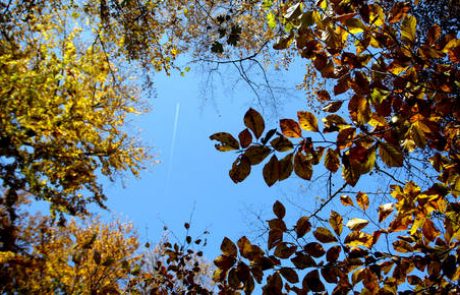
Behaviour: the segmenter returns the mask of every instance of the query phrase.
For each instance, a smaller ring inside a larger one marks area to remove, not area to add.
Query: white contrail
[[[175,118],[174,117],[173,133],[171,143],[169,160],[168,167],[167,181],[167,185],[169,184],[169,180],[172,172],[173,165],[173,161],[175,146],[176,137],[178,126],[178,122],[180,111],[180,103],[179,101],[176,105]]]

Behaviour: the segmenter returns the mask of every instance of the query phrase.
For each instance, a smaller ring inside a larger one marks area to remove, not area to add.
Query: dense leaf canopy
[[[101,185],[101,175],[111,179],[127,171],[138,174],[148,156],[126,125],[130,116],[147,111],[142,99],[152,84],[154,71],[188,71],[177,64],[179,54],[209,65],[233,65],[253,91],[257,92],[244,64],[290,68],[291,62],[306,62],[306,72],[301,86],[306,90],[309,109],[300,109],[294,118],[280,118],[278,127],[271,129],[257,110],[251,108],[243,116],[244,129],[235,136],[225,131],[211,135],[219,152],[236,151],[237,155],[228,175],[236,183],[245,181],[254,165],[263,165],[262,175],[269,187],[294,176],[303,181],[315,180],[320,172],[326,175],[322,202],[308,214],[292,221],[286,207],[278,200],[273,206],[274,217],[267,222],[267,245],[263,247],[242,236],[236,243],[225,237],[221,247],[222,254],[213,262],[217,268],[213,276],[220,294],[252,293],[258,283],[265,294],[331,292],[335,294],[458,293],[460,273],[460,206],[457,200],[460,193],[460,105],[458,101],[460,90],[460,41],[458,37],[458,4],[453,0],[374,1],[352,0],[286,1],[269,0],[257,1],[125,1],[109,0],[87,1],[28,1],[14,0],[0,2],[0,182],[2,186],[0,205],[0,269],[6,292],[83,292],[139,292],[208,294],[212,292],[209,284],[200,281],[199,256],[188,246],[202,243],[187,235],[184,245],[162,243],[154,274],[143,271],[141,260],[136,254],[137,241],[126,226],[112,227],[95,223],[86,229],[72,222],[65,228],[49,224],[60,213],[63,226],[65,214],[85,216],[91,203],[103,206],[106,198]],[[18,213],[25,196],[48,201],[53,219],[32,219]],[[384,188],[362,183],[378,176]],[[58,267],[62,274],[49,269]]]

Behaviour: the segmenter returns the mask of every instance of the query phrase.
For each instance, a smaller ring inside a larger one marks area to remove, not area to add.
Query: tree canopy
[[[72,221],[65,226],[65,215],[84,216],[89,214],[89,205],[94,203],[104,208],[105,195],[101,183],[102,176],[112,179],[128,170],[137,176],[150,155],[125,124],[130,116],[147,111],[144,101],[157,71],[186,73],[188,69],[177,63],[178,56],[191,57],[197,62],[234,65],[249,86],[253,85],[243,63],[289,67],[292,62],[304,62],[307,68],[303,83],[311,109],[298,111],[296,118],[281,118],[278,126],[267,127],[261,113],[251,107],[243,116],[244,128],[239,134],[219,132],[210,136],[219,151],[234,151],[238,154],[228,174],[235,183],[245,181],[254,165],[263,165],[262,176],[268,186],[295,176],[305,181],[324,181],[323,202],[291,224],[284,205],[278,201],[273,205],[274,217],[267,222],[267,243],[263,247],[242,236],[236,243],[225,237],[221,247],[222,254],[214,261],[216,269],[212,277],[220,294],[252,293],[258,284],[265,294],[330,292],[336,294],[459,293],[460,261],[460,206],[457,200],[460,193],[460,105],[457,101],[460,91],[460,41],[458,37],[458,5],[452,0],[375,1],[353,0],[285,1],[127,1],[109,0],[87,1],[29,1],[13,0],[0,3],[0,182],[2,186],[0,208],[0,268],[5,292],[132,292],[209,294],[213,292],[210,284],[199,279],[203,273],[200,263],[201,252],[195,252],[189,245],[202,243],[187,235],[184,245],[162,242],[154,273],[149,273],[137,253],[138,242],[128,225],[105,225],[95,221],[87,229]],[[49,202],[52,218],[28,217],[20,212],[25,196]],[[376,177],[386,180],[378,187],[362,184]],[[51,224],[57,214],[61,227]]]

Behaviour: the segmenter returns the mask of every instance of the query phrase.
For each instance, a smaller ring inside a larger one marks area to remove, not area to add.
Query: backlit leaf
[[[270,143],[273,148],[277,151],[282,152],[288,151],[292,149],[293,149],[293,145],[291,141],[285,137],[284,136],[280,136],[275,138],[270,142]]]
[[[311,224],[308,217],[306,216],[302,216],[302,217],[298,219],[296,225],[295,229],[297,236],[297,238],[301,238],[302,237],[311,230]]]
[[[403,164],[403,155],[399,148],[396,147],[390,144],[385,142],[381,142],[380,144],[379,142],[379,154],[383,162],[389,167],[401,167]]]
[[[358,204],[362,210],[367,210],[369,207],[369,199],[367,194],[362,192],[358,192],[358,194],[356,196],[356,200]]]
[[[339,235],[342,233],[343,225],[343,219],[341,215],[335,211],[331,211],[330,217],[329,219],[329,223],[336,234]]]
[[[335,236],[326,228],[322,227],[318,227],[313,233],[313,234],[318,241],[322,243],[327,243],[336,242],[337,240]]]
[[[306,159],[306,156],[299,152],[297,152],[294,158],[294,171],[296,175],[303,179],[308,180],[310,180],[312,176],[313,172],[312,164]]]
[[[348,221],[346,225],[350,230],[355,231],[359,231],[369,224],[369,221],[364,219],[357,218],[353,218]]]
[[[273,206],[273,211],[276,216],[280,219],[283,219],[285,215],[286,211],[284,206],[281,202],[277,201],[276,201]]]
[[[414,43],[416,36],[416,26],[417,22],[416,17],[412,15],[407,15],[404,19],[401,26],[401,39],[406,42],[412,44]]]
[[[272,186],[279,178],[279,162],[276,156],[277,155],[273,155],[267,164],[264,166],[263,171],[263,175],[264,179],[268,186]]]
[[[323,109],[323,111],[331,113],[337,112],[339,110],[343,103],[343,101],[333,101],[326,105]]]
[[[241,147],[244,148],[248,147],[252,142],[252,136],[248,129],[247,128],[240,132],[238,136]]]
[[[220,249],[221,249],[223,255],[225,255],[231,257],[236,257],[237,253],[237,248],[235,244],[229,239],[226,237],[224,237],[223,241],[222,241]]]
[[[317,132],[319,131],[316,117],[312,113],[308,112],[299,112],[297,113],[298,117],[300,126],[303,130],[309,131],[313,131]]]
[[[265,124],[263,119],[261,115],[256,111],[254,109],[250,108],[246,113],[244,117],[244,122],[245,126],[251,130],[254,134],[257,139],[261,136],[265,128]]]
[[[256,165],[260,163],[270,154],[271,150],[267,146],[257,145],[252,145],[245,151],[244,155],[249,161],[251,165]]]
[[[385,203],[387,204],[380,205],[378,209],[379,218],[379,222],[381,222],[387,218],[393,211],[393,203]]]
[[[337,152],[329,148],[326,153],[326,155],[324,159],[324,164],[327,169],[332,172],[336,172],[339,168],[340,167],[340,163],[339,156]]]
[[[288,137],[294,138],[298,138],[302,136],[302,132],[298,123],[295,121],[291,119],[283,119],[281,120],[280,121],[280,127],[282,131],[283,134]]]
[[[220,142],[221,143],[214,145],[217,150],[225,152],[226,151],[235,150],[239,149],[239,144],[237,140],[230,134],[225,132],[221,132],[211,135],[210,138],[212,140],[216,140]]]
[[[231,170],[229,171],[229,175],[232,180],[236,183],[242,182],[250,173],[251,169],[251,164],[248,158],[244,156],[237,158],[233,164]]]

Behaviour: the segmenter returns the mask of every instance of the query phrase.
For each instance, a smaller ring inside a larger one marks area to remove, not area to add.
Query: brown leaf
[[[333,101],[335,102],[331,102],[325,106],[322,110],[326,112],[333,113],[337,112],[339,110],[343,103],[343,101]]]
[[[318,270],[313,270],[306,275],[303,280],[303,284],[305,283],[308,288],[313,292],[321,292],[325,291],[325,287],[323,283],[322,283],[320,279]]]
[[[239,144],[237,140],[230,134],[225,132],[221,132],[211,135],[210,138],[212,140],[216,140],[220,142],[220,143],[215,145],[216,149],[223,152],[233,150],[238,150],[239,148]]]
[[[256,165],[260,163],[270,154],[271,150],[267,146],[257,145],[252,145],[245,151],[244,155],[249,161],[251,165]]]
[[[229,239],[226,237],[224,237],[224,239],[221,244],[221,246],[220,248],[224,256],[235,257],[237,256],[237,248],[235,244]]]
[[[367,194],[362,192],[358,192],[357,196],[356,194],[356,199],[358,204],[362,210],[367,210],[369,206],[369,201],[368,196]]]
[[[326,153],[325,159],[324,160],[324,164],[326,168],[330,171],[335,173],[339,168],[340,166],[339,154],[336,151],[329,148]]]
[[[327,90],[320,90],[316,92],[317,95],[320,101],[330,101],[331,99],[330,95]]]
[[[299,278],[297,273],[294,269],[286,267],[283,267],[279,270],[281,275],[289,282],[293,284],[299,282]]]
[[[238,134],[240,135],[238,135],[241,147],[244,148],[248,147],[252,142],[252,136],[248,129],[247,128],[245,129]]]
[[[291,150],[293,147],[293,145],[291,141],[285,137],[284,136],[280,136],[275,138],[270,142],[270,143],[273,148],[277,151],[281,152],[285,152]]]
[[[337,145],[340,150],[342,150],[351,146],[355,137],[355,134],[356,130],[354,127],[350,127],[348,128],[344,128],[340,130],[337,136]]]
[[[279,161],[279,179],[280,181],[288,178],[291,174],[293,170],[293,154],[291,153],[287,155],[284,158]]]
[[[385,203],[387,204],[380,205],[378,209],[379,219],[379,223],[386,219],[392,212],[393,210],[393,203]]]
[[[279,178],[279,163],[277,158],[276,155],[273,155],[267,164],[264,166],[263,171],[263,176],[265,181],[268,186],[272,186]]]
[[[295,245],[291,245],[287,243],[283,242],[278,245],[275,250],[274,253],[275,256],[282,259],[286,259],[290,257],[295,252],[297,248]]]
[[[342,233],[343,225],[343,219],[341,215],[335,211],[332,210],[330,215],[329,222],[329,223],[336,234],[339,235]]]
[[[276,216],[280,219],[283,219],[285,215],[286,211],[284,206],[281,202],[277,201],[276,201],[273,206],[273,211]]]
[[[440,235],[440,233],[438,229],[437,229],[432,221],[432,220],[427,218],[423,224],[422,228],[422,232],[425,237],[428,241],[433,241],[436,237]]]
[[[246,177],[250,174],[251,168],[250,162],[248,158],[244,156],[240,156],[242,157],[237,158],[233,164],[231,170],[229,171],[229,175],[232,180],[236,183],[242,182]]]
[[[297,269],[304,269],[308,267],[315,266],[316,266],[316,263],[312,257],[308,255],[306,255],[301,252],[297,252],[295,256],[292,259],[291,257],[291,261]]]
[[[347,195],[341,195],[340,198],[341,203],[345,206],[353,206],[353,202],[351,198]]]
[[[282,242],[283,238],[283,231],[282,231],[278,229],[274,229],[269,231],[268,242],[268,248],[271,249],[275,246]]]
[[[389,167],[402,167],[403,163],[403,155],[400,149],[386,142],[380,142],[379,145],[379,154],[383,162]]]
[[[338,283],[339,271],[337,267],[329,265],[324,267],[321,270],[321,274],[326,281],[327,282],[331,284],[336,284]]]
[[[323,247],[320,243],[314,242],[310,242],[312,243],[309,243],[304,246],[304,250],[310,255],[317,258],[321,257],[326,253]]]
[[[341,251],[341,247],[337,245],[330,248],[329,249],[326,254],[326,258],[328,262],[333,263],[335,263],[338,259],[340,255]]]
[[[311,230],[311,223],[309,222],[309,218],[306,216],[301,216],[297,221],[295,229],[296,230],[297,238],[301,238],[302,237]]]
[[[359,231],[369,224],[369,221],[364,219],[357,218],[353,218],[348,221],[346,225],[350,230],[355,231]]]
[[[323,243],[327,243],[336,242],[337,240],[335,236],[326,228],[322,227],[318,227],[313,233],[313,234],[318,241]]]
[[[305,155],[303,155],[300,151],[298,152],[297,152],[294,158],[294,171],[296,175],[303,179],[308,180],[310,180],[312,176],[313,171],[311,163],[307,160]]]
[[[350,75],[348,74],[338,79],[337,83],[334,87],[334,95],[338,95],[343,93],[347,91],[350,87]]]
[[[300,126],[303,130],[310,131],[318,132],[319,131],[318,127],[318,123],[316,118],[313,113],[307,112],[299,112],[301,111],[297,112],[297,113]]]
[[[261,115],[256,111],[254,109],[250,108],[246,113],[244,117],[244,122],[245,126],[249,128],[254,134],[256,138],[260,138],[265,128],[265,124],[263,119]]]
[[[298,138],[302,136],[302,133],[299,124],[295,121],[291,119],[281,119],[280,122],[280,127],[281,129],[283,134],[288,137],[294,138]]]

